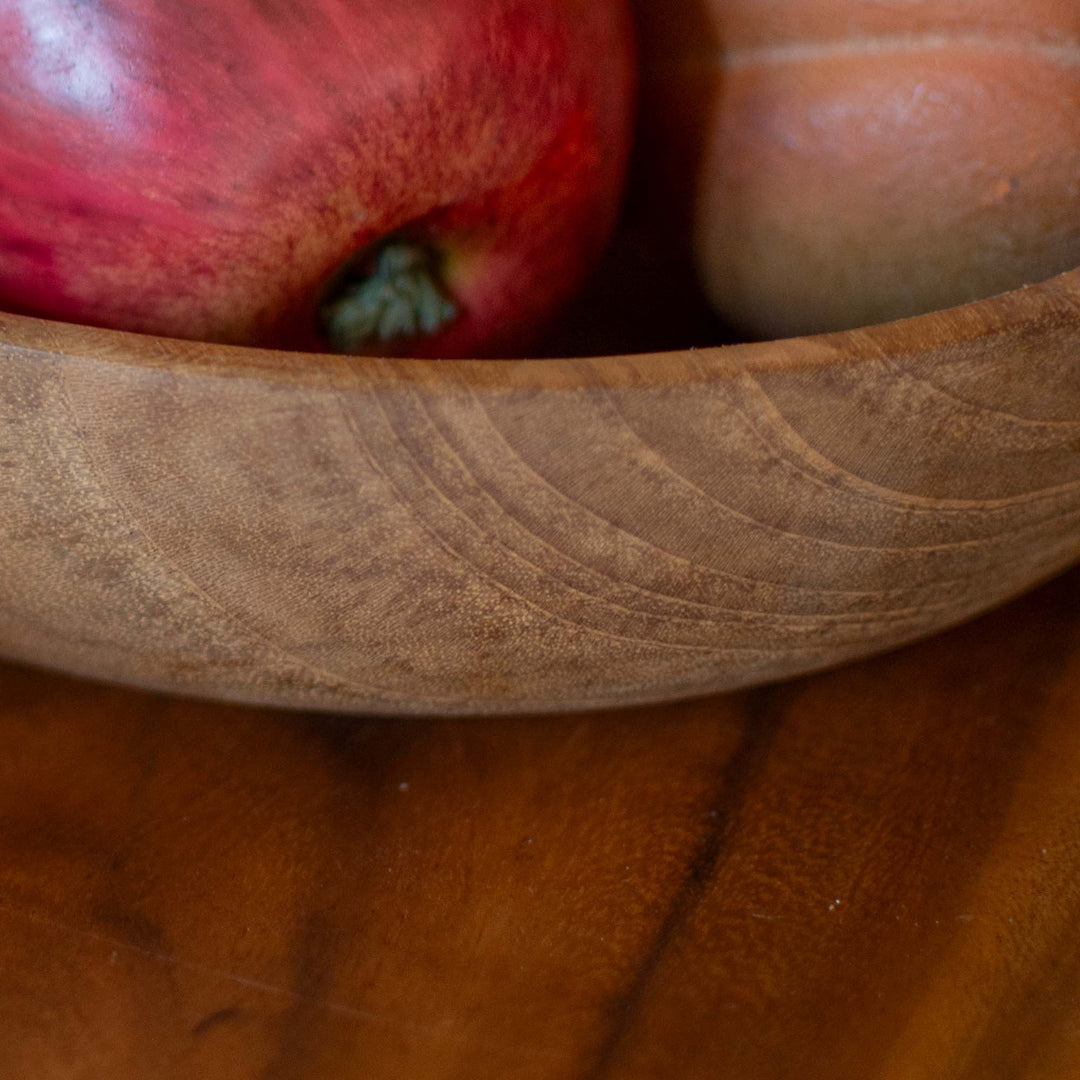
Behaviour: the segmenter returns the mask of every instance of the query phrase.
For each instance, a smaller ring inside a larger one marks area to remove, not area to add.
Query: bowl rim
[[[890,355],[948,349],[1025,325],[1044,328],[1049,322],[1080,325],[1080,267],[1038,282],[954,307],[869,326],[805,336],[640,353],[546,358],[446,359],[393,358],[279,350],[155,336],[0,311],[0,362],[13,350],[22,362],[30,357],[112,364],[129,370],[208,378],[250,379],[268,383],[352,390],[457,386],[462,391],[652,387],[733,377],[741,373],[836,367]]]

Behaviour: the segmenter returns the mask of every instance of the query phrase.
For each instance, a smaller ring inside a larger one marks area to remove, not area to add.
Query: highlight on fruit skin
[[[73,6],[69,0],[13,0],[0,11],[0,310],[165,336],[315,351],[337,344],[355,351],[441,356],[516,355],[548,325],[596,264],[618,214],[631,135],[634,98],[633,30],[626,0],[420,0],[410,4],[380,0],[122,0]],[[405,238],[429,254],[428,285],[378,266],[365,298],[380,292],[383,313],[350,317],[348,330],[323,325],[329,292],[366,252],[381,252],[392,238]],[[394,290],[416,302],[386,304]]]
[[[754,0],[639,0],[647,138],[664,195],[655,204],[685,205],[690,212],[673,226],[692,250],[705,290],[720,316],[744,337],[769,338],[864,326],[945,308],[1047,279],[1080,264],[1080,7],[1070,0],[939,0],[900,4],[867,4],[859,0],[780,0],[766,5]]]

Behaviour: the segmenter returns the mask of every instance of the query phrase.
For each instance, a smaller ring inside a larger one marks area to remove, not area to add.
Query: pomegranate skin
[[[402,235],[430,250],[458,315],[430,337],[377,343],[367,351],[439,356],[508,354],[527,345],[583,280],[598,256],[617,213],[630,134],[633,76],[632,30],[621,0],[90,0],[11,0],[0,18],[0,307],[23,313],[167,336],[302,349],[327,347],[318,312],[344,265],[385,238]]]
[[[724,319],[746,337],[774,337],[856,327],[952,306],[1045,279],[1080,264],[1080,8],[1064,0],[916,0],[912,2],[697,0],[678,5],[679,16],[662,20],[663,4],[640,3],[647,47],[644,97],[650,108],[649,136],[661,160],[668,199],[685,204],[688,215],[675,226],[686,236],[711,303]],[[672,131],[661,122],[665,114],[684,118]]]

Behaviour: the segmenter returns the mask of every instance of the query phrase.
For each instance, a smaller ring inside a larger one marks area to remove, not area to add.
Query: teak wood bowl
[[[869,329],[803,339],[595,359],[422,362],[285,354],[142,337],[0,314],[0,653],[16,660],[168,691],[305,708],[409,714],[535,711],[657,701],[775,680],[884,650],[959,622],[1053,575],[1080,557],[1080,270],[984,302]]]

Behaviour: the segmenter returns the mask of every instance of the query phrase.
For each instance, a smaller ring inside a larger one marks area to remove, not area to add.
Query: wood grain
[[[238,350],[109,333],[0,315],[0,652],[6,657],[141,686],[228,699],[340,711],[427,714],[555,710],[674,699],[786,677],[890,648],[961,621],[1061,570],[1080,557],[1080,271],[989,301],[900,323],[818,338],[651,354],[504,362],[381,361]]]
[[[737,1077],[754,1080],[1071,1080],[1080,1069],[1080,617],[1080,570],[991,615],[900,652],[788,684],[658,708],[509,719],[359,720],[187,701],[0,665],[0,1076],[22,1079],[213,1080],[626,1080]]]

